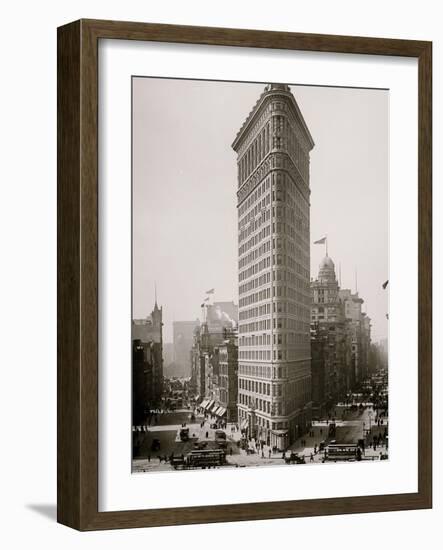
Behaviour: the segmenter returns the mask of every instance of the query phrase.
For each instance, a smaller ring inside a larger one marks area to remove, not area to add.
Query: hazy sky
[[[231,146],[236,134],[263,90],[264,84],[235,83],[146,78],[133,78],[133,313],[135,318],[145,317],[152,310],[156,282],[158,301],[164,312],[164,341],[172,341],[172,320],[195,320],[200,314],[200,306],[208,289],[215,287],[214,301],[234,300],[238,304],[237,271],[237,216],[236,201],[237,179],[236,156]],[[389,91],[299,86],[290,87],[316,144],[311,155],[311,242],[328,234],[329,255],[335,262],[338,279],[340,263],[342,287],[355,290],[355,271],[360,296],[364,299],[363,309],[372,319],[372,332],[374,341],[387,336],[388,291],[382,290],[381,284],[388,279],[389,176],[388,125]],[[325,252],[323,245],[311,245],[311,277],[317,278],[319,263]]]

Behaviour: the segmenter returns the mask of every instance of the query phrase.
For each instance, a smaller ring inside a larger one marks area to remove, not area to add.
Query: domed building
[[[350,357],[346,357],[347,341],[347,336],[343,303],[339,295],[339,286],[335,272],[335,266],[333,260],[327,255],[320,261],[318,276],[316,280],[311,281],[311,364],[313,407],[313,417],[323,417],[329,408],[338,398],[346,386],[346,370]]]
[[[311,322],[334,322],[341,321],[343,316],[343,312],[338,294],[339,288],[335,273],[335,266],[333,261],[327,254],[320,263],[318,277],[317,279],[311,282],[312,301],[311,316]]]

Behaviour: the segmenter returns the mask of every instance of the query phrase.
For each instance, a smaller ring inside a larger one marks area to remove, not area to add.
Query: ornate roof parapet
[[[272,83],[267,85],[241,127],[232,145],[233,149],[238,153],[243,136],[250,133],[245,131],[251,126],[255,118],[260,116],[263,107],[268,100],[274,97],[282,96],[282,99],[286,99],[280,107],[284,111],[284,103],[290,104],[292,113],[299,124],[302,130],[304,140],[308,148],[311,149],[314,147],[314,142],[302,114],[294,97],[287,84]]]

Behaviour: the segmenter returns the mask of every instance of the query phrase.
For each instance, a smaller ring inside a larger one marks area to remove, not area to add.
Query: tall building
[[[208,397],[212,402],[215,393],[215,398],[218,399],[219,378],[218,359],[219,347],[224,341],[226,337],[226,330],[232,330],[237,326],[238,318],[238,306],[232,302],[217,302],[204,307],[204,319],[202,323],[194,329],[193,344],[190,355],[191,363],[191,388],[193,392],[199,400]]]
[[[324,416],[328,409],[342,397],[350,387],[351,381],[351,360],[348,325],[345,316],[345,306],[339,295],[340,289],[336,278],[334,262],[327,254],[320,263],[318,277],[311,282],[312,301],[311,314],[312,393],[313,403],[313,417],[318,418]]]
[[[154,404],[158,405],[161,399],[163,388],[163,341],[162,330],[163,326],[162,317],[162,308],[159,308],[156,300],[153,310],[149,316],[143,319],[133,319],[132,324],[133,358],[133,369],[136,361],[140,365],[141,357],[141,348],[144,348],[145,360],[151,365],[152,371],[149,381],[150,386],[147,391],[152,398]],[[138,343],[134,344],[135,340]]]
[[[237,423],[238,417],[237,405],[238,397],[238,341],[237,332],[233,330],[226,330],[226,339],[219,347],[219,403],[226,412],[226,418],[227,422],[233,422]]]
[[[344,309],[344,313],[347,323],[347,329],[351,342],[352,366],[350,376],[350,385],[352,387],[361,382],[365,374],[366,368],[364,364],[365,359],[362,348],[362,305],[364,301],[357,292],[353,293],[350,289],[339,289],[339,296],[343,303]]]
[[[163,386],[163,381],[161,375],[161,361],[158,352],[158,345],[152,342],[148,343],[142,341],[138,339],[133,340],[132,382],[133,392],[132,398],[133,416],[133,425],[138,425],[143,423],[149,411],[158,407],[161,401]]]
[[[237,205],[238,209],[239,325],[239,377],[238,414],[240,424],[250,437],[254,437],[283,450],[306,430],[310,421],[311,394],[310,317],[310,219],[309,156],[314,143],[297,103],[288,86],[281,84],[269,84],[265,89],[239,131],[232,146],[237,155],[238,175]]]

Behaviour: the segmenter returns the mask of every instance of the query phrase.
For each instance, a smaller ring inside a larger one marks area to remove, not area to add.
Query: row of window
[[[250,323],[239,323],[239,333],[255,332],[265,330],[269,330],[271,327],[271,319],[268,318]],[[266,305],[270,311],[270,304],[266,304],[263,309],[266,309]]]
[[[272,387],[272,396],[282,396],[282,391],[281,384],[273,384],[260,381],[242,378],[238,378],[238,388],[241,390],[246,390],[258,394],[270,396],[271,394],[271,385]]]
[[[256,278],[251,280],[246,283],[239,285],[239,295],[243,294],[264,285],[265,284],[270,283],[271,277],[271,271],[263,274]]]
[[[287,300],[291,300],[297,303],[309,305],[311,302],[310,296],[307,296],[297,290],[290,285],[282,284],[277,284],[246,296],[239,299],[239,307],[243,308],[255,303],[270,299],[272,294],[272,298],[286,298]]]
[[[286,332],[274,333],[272,336],[272,343],[276,346],[297,346],[306,343],[310,341],[310,333],[292,332]],[[259,334],[257,335],[253,334],[248,336],[241,336],[239,339],[239,347],[242,348],[246,347],[265,346],[271,344],[271,334]]]
[[[267,226],[260,230],[257,234],[252,237],[246,242],[239,246],[238,252],[239,256],[240,256],[255,246],[261,241],[267,237],[271,234],[271,225],[270,222]],[[239,243],[249,236],[249,231],[243,230],[239,235],[238,239]],[[261,220],[267,221],[270,215],[270,211],[269,209],[261,215]]]
[[[270,255],[249,267],[245,272],[246,273],[245,278],[249,278],[249,277],[257,274],[263,270],[270,267],[271,263],[271,259]],[[249,262],[246,261],[246,258],[239,261],[239,270],[246,266]]]
[[[279,317],[281,316],[272,318],[272,325],[273,329],[281,329],[308,333],[310,329],[310,324],[301,320],[288,317]],[[265,330],[270,330],[271,326],[271,320],[270,318],[253,322],[245,323],[239,323],[239,333],[242,334],[250,332],[257,332]],[[270,304],[266,304],[267,308],[265,308],[270,310]]]
[[[241,336],[239,339],[239,347],[260,346],[271,345],[271,335],[267,334],[255,335],[254,334],[250,336]]]
[[[264,182],[263,184],[258,186],[258,187],[249,197],[242,205],[238,210],[238,230],[240,235],[244,227],[248,226],[262,211],[266,206],[270,204],[270,195],[269,191],[261,200],[260,197],[261,195],[260,190],[264,186]],[[246,210],[246,214],[244,216],[241,214],[245,212]],[[270,180],[265,180],[268,182]]]
[[[239,299],[239,309],[250,305],[254,303],[260,302],[264,300],[270,299],[271,295],[271,288],[269,287]]]
[[[239,359],[244,360],[257,360],[255,361],[264,360],[274,360],[289,361],[296,360],[303,356],[309,355],[310,351],[310,336],[305,334],[307,342],[293,347],[289,349],[274,349],[271,354],[271,350],[239,350]]]
[[[273,313],[286,313],[295,315],[298,318],[306,322],[309,320],[311,311],[309,305],[309,301],[304,305],[290,301],[274,301],[270,307]],[[239,320],[241,321],[253,318],[256,318],[260,316],[260,311],[258,306],[245,310],[239,312]],[[270,304],[266,304],[267,307]]]
[[[268,153],[270,149],[270,122],[268,122],[254,140],[253,140],[248,148],[238,162],[238,172],[239,186],[241,186],[248,177],[255,169]]]
[[[252,239],[243,245],[239,249],[239,257],[240,257],[251,248],[259,243],[263,239],[270,235],[270,225],[268,225],[258,234]],[[271,247],[271,240],[269,239],[249,254],[244,259],[247,263],[256,259],[266,253],[270,251]],[[250,241],[256,241],[255,243]]]
[[[310,283],[299,275],[289,269],[275,269],[267,272],[254,279],[250,280],[246,283],[239,285],[239,292],[240,295],[255,289],[272,281],[279,282],[290,283],[291,287],[298,290],[298,291],[311,300],[311,290]],[[239,277],[240,281],[247,278],[247,269],[243,272],[240,272]]]
[[[266,191],[270,189],[271,181],[269,175],[248,197],[238,208],[239,224],[239,229],[249,221],[254,218],[257,213],[257,211],[252,210],[245,215],[245,214],[259,199]]]
[[[250,407],[254,406],[258,410],[267,414],[271,414],[271,402],[263,399],[258,398],[249,394],[239,393],[238,396],[238,402],[243,405]],[[274,403],[274,407],[272,413],[279,416],[279,404],[281,409],[281,403]]]
[[[238,242],[239,244],[246,239],[251,235],[255,234],[260,227],[268,221],[270,220],[271,215],[271,211],[269,207],[263,207],[260,212],[260,214],[239,231],[238,238]],[[256,236],[250,239],[249,248],[250,248],[259,242],[259,236],[255,235]],[[270,233],[270,229],[268,229],[266,234],[262,234],[261,238],[267,237]],[[256,239],[254,243],[254,238]],[[246,250],[244,248],[243,252]]]

